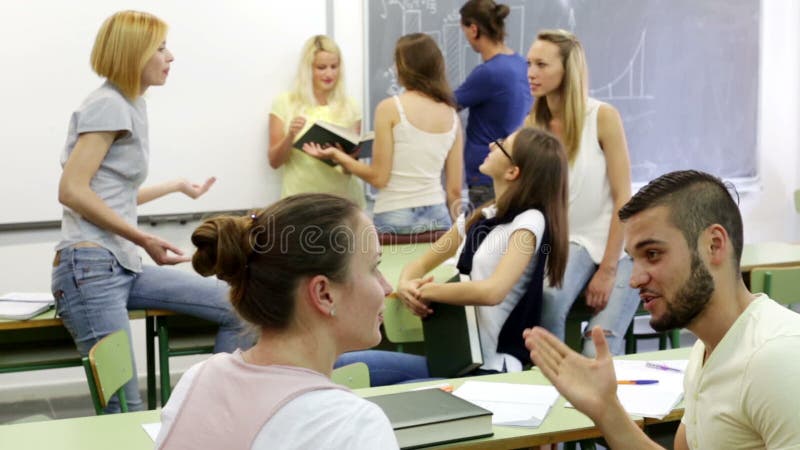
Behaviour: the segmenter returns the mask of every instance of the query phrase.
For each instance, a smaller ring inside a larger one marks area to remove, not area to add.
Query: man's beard
[[[651,318],[650,325],[653,329],[661,332],[679,328],[684,328],[701,312],[705,309],[714,291],[714,280],[695,249],[692,254],[691,271],[689,278],[678,291],[671,302],[664,300],[666,311],[659,319]]]

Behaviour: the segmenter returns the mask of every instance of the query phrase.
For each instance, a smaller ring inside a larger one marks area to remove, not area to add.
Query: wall
[[[759,190],[743,194],[741,207],[745,223],[745,239],[747,243],[776,240],[800,241],[800,221],[793,207],[792,192],[800,186],[800,126],[800,61],[800,3],[793,0],[763,0],[762,12],[760,116],[758,132],[761,181]],[[49,263],[52,258],[52,248],[58,238],[57,230],[0,233],[0,257],[5,262],[0,292],[27,290],[38,291],[49,290]],[[350,93],[360,100],[364,77],[361,71],[363,56],[362,0],[336,0],[334,14],[334,34],[343,49],[348,67],[347,82]],[[45,395],[49,392],[85,392],[83,373],[78,369],[60,369],[52,371],[0,375],[0,402],[20,398]],[[188,236],[196,223],[184,225],[161,225],[151,231],[189,250]],[[142,321],[134,321],[134,342],[142,343],[136,351],[140,375],[144,370],[144,334]],[[172,366],[177,371],[185,370],[196,358],[177,358]],[[20,387],[46,386],[50,388],[20,389]],[[53,385],[57,379],[61,384]]]

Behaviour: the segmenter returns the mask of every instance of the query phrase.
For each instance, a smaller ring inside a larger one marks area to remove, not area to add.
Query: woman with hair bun
[[[469,201],[476,207],[495,199],[491,178],[480,172],[479,168],[488,154],[488,147],[491,142],[509,135],[521,126],[532,104],[532,99],[527,79],[526,59],[504,44],[505,32],[504,20],[510,12],[508,5],[496,3],[492,0],[469,0],[460,9],[462,31],[472,49],[481,55],[483,63],[477,66],[455,92],[456,101],[459,108],[469,108],[464,149],[464,162],[466,170],[466,183],[469,189]]]
[[[397,443],[388,419],[378,407],[329,380],[335,360],[343,352],[371,347],[379,343],[384,297],[392,290],[378,269],[381,255],[377,234],[367,216],[353,202],[329,194],[301,194],[284,199],[267,208],[243,217],[224,216],[206,220],[191,236],[197,249],[192,261],[196,270],[203,275],[215,275],[231,284],[231,302],[238,313],[259,330],[260,337],[253,348],[215,356],[190,368],[183,376],[162,412],[162,427],[156,443],[158,448],[181,449],[212,448],[293,448],[397,449]]]

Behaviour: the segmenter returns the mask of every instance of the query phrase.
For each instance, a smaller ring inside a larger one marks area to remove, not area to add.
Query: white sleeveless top
[[[603,103],[592,98],[588,98],[579,151],[575,160],[569,170],[569,208],[568,217],[570,240],[584,247],[595,263],[599,264],[603,258],[613,211],[613,201],[607,171],[605,155],[599,143],[597,122],[599,107]]]
[[[393,96],[401,121],[393,127],[394,151],[391,172],[387,186],[378,192],[373,211],[378,213],[407,208],[440,204],[445,202],[445,196],[441,181],[441,175],[447,155],[455,140],[458,124],[458,118],[455,110],[453,110],[453,127],[446,133],[431,133],[418,129],[408,121],[398,96]]]

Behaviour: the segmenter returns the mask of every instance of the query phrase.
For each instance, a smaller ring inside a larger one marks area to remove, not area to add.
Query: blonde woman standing
[[[527,55],[529,84],[535,103],[525,123],[554,132],[562,140],[569,160],[569,233],[570,245],[568,262],[562,288],[545,287],[541,325],[563,340],[567,313],[580,293],[585,290],[586,304],[596,312],[589,323],[590,328],[599,324],[607,333],[610,347],[613,353],[622,353],[622,338],[638,305],[638,295],[628,284],[632,267],[631,259],[622,255],[622,225],[615,212],[630,199],[631,193],[630,161],[621,117],[613,106],[588,97],[588,77],[584,51],[576,36],[564,30],[545,30],[538,34]],[[595,351],[592,340],[584,341],[584,354],[593,355]]]
[[[270,166],[275,169],[283,168],[283,176],[281,197],[307,192],[325,192],[340,195],[353,201],[362,208],[365,203],[363,189],[357,179],[339,167],[332,167],[294,147],[294,143],[317,119],[350,129],[360,134],[361,122],[361,112],[355,100],[347,96],[343,76],[343,63],[339,47],[331,38],[318,34],[307,40],[303,47],[293,88],[277,97],[273,102],[269,120],[269,139],[268,158]]]

